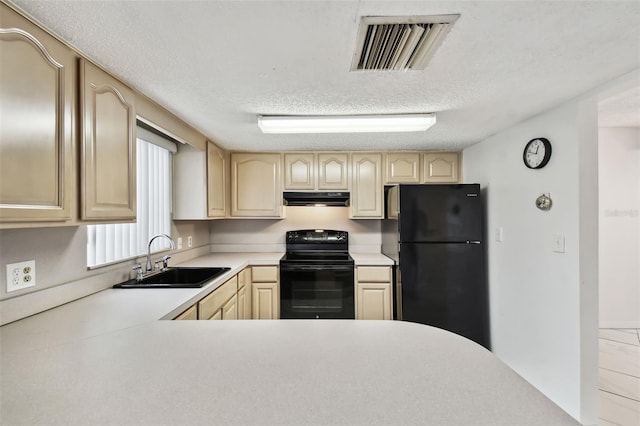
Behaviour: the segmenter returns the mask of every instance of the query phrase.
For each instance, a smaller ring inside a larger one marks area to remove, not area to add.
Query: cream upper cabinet
[[[91,63],[82,59],[80,63],[81,111],[82,116],[80,121],[81,127],[81,218],[87,220],[136,220],[136,145],[135,128],[136,124],[135,95],[131,89]]]
[[[76,196],[74,137],[76,90],[75,54],[60,42],[28,21],[4,4],[0,4],[0,216],[0,225],[10,227],[11,222],[63,221],[71,219],[75,214]]]
[[[392,279],[391,268],[387,266],[357,266],[356,271],[356,319],[377,320],[388,320],[392,319]]]
[[[423,181],[426,183],[455,183],[459,182],[459,154],[456,152],[432,152],[424,154],[424,163]]]
[[[387,210],[386,217],[392,219],[398,219],[399,215],[399,188],[397,184],[388,190],[387,195]]]
[[[281,154],[249,153],[232,153],[231,158],[231,217],[282,217]]]
[[[279,319],[279,284],[278,266],[254,266],[251,268],[252,274],[252,319]]]
[[[420,183],[420,153],[416,152],[399,152],[397,153],[387,153],[385,156],[385,184],[408,183]]]
[[[208,217],[215,217],[222,218],[228,216],[228,206],[229,190],[228,173],[229,169],[228,164],[228,154],[209,141],[207,144],[207,187]]]
[[[348,154],[344,153],[319,153],[317,157],[318,169],[318,184],[317,186],[319,190],[348,190]]]
[[[284,154],[284,190],[311,190],[315,189],[315,156],[311,153],[294,153],[290,154]]]
[[[344,153],[286,153],[284,156],[284,190],[327,190],[331,191],[344,190],[348,190],[348,154]]]
[[[355,218],[369,218],[374,219],[383,217],[383,188],[381,168],[382,162],[382,154],[376,153],[353,153],[351,156],[351,204],[350,217]]]
[[[178,151],[173,157],[173,220],[194,220],[216,218],[223,218],[228,215],[229,183],[229,155],[208,140],[206,144],[206,152],[187,144],[179,144]]]

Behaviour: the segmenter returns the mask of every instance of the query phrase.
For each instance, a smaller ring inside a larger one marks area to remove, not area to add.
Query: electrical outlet
[[[6,289],[7,293],[35,286],[36,284],[36,279],[35,260],[30,260],[6,265],[7,273]]]
[[[179,250],[183,248],[183,242],[182,237],[178,237],[177,240],[177,249]]]
[[[192,236],[188,236],[187,239],[187,245],[190,249],[193,245],[193,243]]]

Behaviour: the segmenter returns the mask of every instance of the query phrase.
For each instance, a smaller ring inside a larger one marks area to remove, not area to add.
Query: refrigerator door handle
[[[473,240],[475,241],[466,241],[467,244],[481,244],[481,241]]]

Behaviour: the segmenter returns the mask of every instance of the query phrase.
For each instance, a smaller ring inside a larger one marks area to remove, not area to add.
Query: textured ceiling
[[[640,127],[640,86],[639,86],[602,101],[598,104],[598,122],[600,127]]]
[[[361,0],[325,1],[56,1],[14,0],[18,5],[89,57],[175,113],[224,148],[239,150],[308,150],[461,149],[610,80],[640,67],[640,1],[592,1],[383,1]],[[349,72],[360,16],[378,15],[427,15],[460,13],[460,17],[425,71],[393,72]],[[309,135],[261,135],[255,115],[261,114],[365,114],[436,112],[438,123],[422,133]]]

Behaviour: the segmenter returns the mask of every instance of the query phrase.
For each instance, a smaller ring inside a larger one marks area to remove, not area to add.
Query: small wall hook
[[[547,211],[551,209],[553,203],[549,193],[545,194],[543,194],[539,196],[536,200],[536,207],[541,210],[543,211]]]

